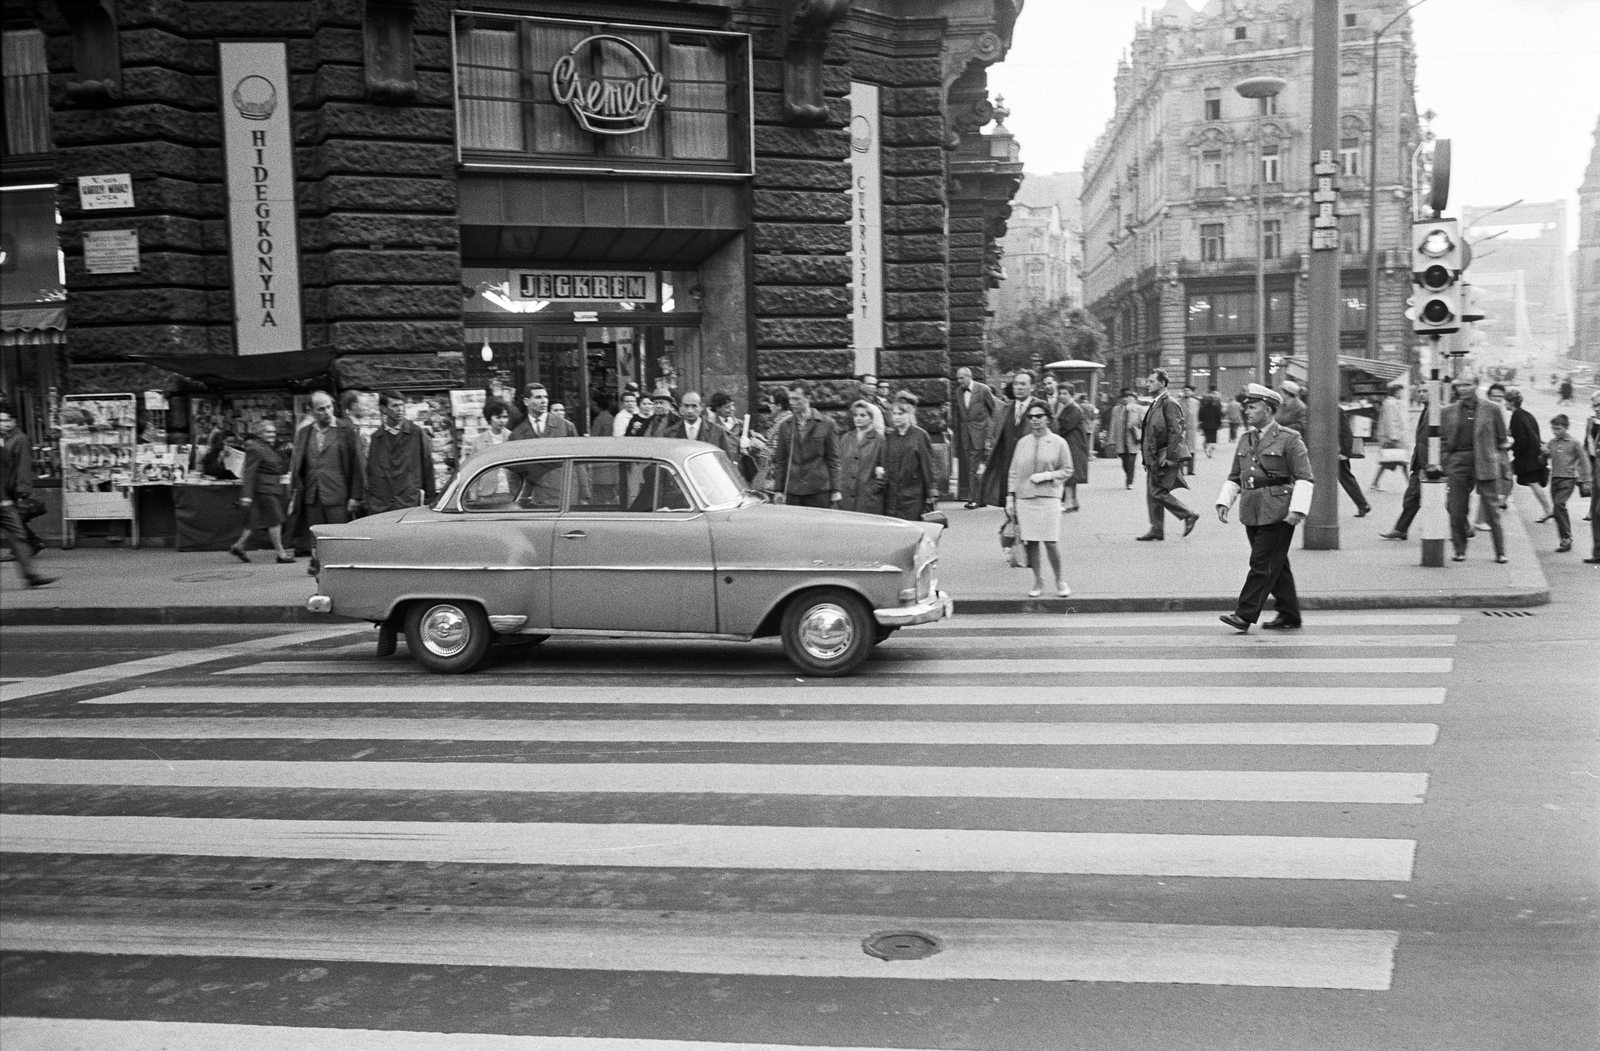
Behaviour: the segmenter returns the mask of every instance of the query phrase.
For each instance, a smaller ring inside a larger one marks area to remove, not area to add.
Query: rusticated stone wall
[[[216,52],[217,38],[286,39],[293,92],[306,343],[364,352],[460,350],[461,337],[448,6],[441,0],[418,0],[415,18],[416,99],[400,106],[367,101],[363,71],[362,0],[243,2],[188,0],[118,0],[123,95],[108,105],[86,107],[67,95],[66,84],[76,78],[70,26],[56,2],[37,3],[39,25],[48,33],[56,159],[61,180],[61,245],[67,260],[69,352],[73,362],[112,362],[140,354],[193,355],[234,353]],[[142,269],[137,274],[87,275],[82,264],[82,234],[90,229],[138,229]],[[136,209],[85,213],[78,207],[78,175],[131,172]]]

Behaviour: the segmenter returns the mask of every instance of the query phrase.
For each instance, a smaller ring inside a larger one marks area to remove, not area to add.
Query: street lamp
[[[1372,38],[1371,95],[1369,130],[1368,201],[1368,269],[1366,313],[1367,330],[1366,339],[1367,356],[1372,359],[1378,359],[1378,275],[1377,240],[1377,164],[1379,81],[1379,42],[1384,33],[1412,10],[1427,0],[1416,0],[1374,33]]]
[[[1264,189],[1265,183],[1263,165],[1262,116],[1267,104],[1264,100],[1277,97],[1287,85],[1287,81],[1279,77],[1267,75],[1244,79],[1234,84],[1234,89],[1241,97],[1258,100],[1255,132],[1256,150],[1255,179],[1257,186],[1256,230],[1257,234],[1255,312],[1256,346],[1256,381],[1264,386],[1268,384],[1268,364],[1265,327],[1266,321],[1264,233]]]

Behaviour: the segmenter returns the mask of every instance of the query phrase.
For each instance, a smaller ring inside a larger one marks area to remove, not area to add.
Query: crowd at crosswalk
[[[1211,614],[965,617],[895,635],[854,679],[804,681],[764,646],[584,641],[508,650],[471,678],[423,676],[404,655],[379,661],[362,633],[295,648],[235,647],[210,659],[178,657],[127,673],[13,684],[2,697],[30,704],[1,724],[7,895],[0,947],[11,959],[149,960],[180,967],[176,985],[261,960],[302,967],[486,968],[523,977],[555,970],[856,980],[1122,983],[1384,992],[1405,965],[1404,932],[1331,915],[1317,888],[1338,887],[1345,903],[1401,896],[1419,872],[1415,809],[1426,802],[1458,613],[1323,613],[1293,638],[1219,635]],[[863,1047],[848,1031],[766,1035],[748,1044],[669,1040],[665,1034],[562,1029],[558,1011],[519,1034],[458,1034],[450,1016],[362,1027],[360,1018],[302,1017],[289,1044],[281,1020],[221,1017],[192,998],[147,1014],[136,999],[101,1005],[89,978],[54,999],[25,977],[13,977],[1,1035],[8,1046],[361,1047],[591,1051],[788,1046]],[[521,889],[512,897],[406,895],[444,871]],[[1145,907],[1121,919],[1089,898],[1086,880],[1124,879]],[[1010,877],[1032,880],[1035,914],[986,907],[985,887]],[[930,948],[918,958],[883,960],[862,947],[881,932],[911,932]],[[541,879],[566,872],[604,885],[591,899],[539,890]],[[353,882],[388,881],[383,907],[343,892]],[[1259,887],[1272,887],[1275,906],[1254,912]],[[861,889],[865,878],[897,889],[886,898]]]

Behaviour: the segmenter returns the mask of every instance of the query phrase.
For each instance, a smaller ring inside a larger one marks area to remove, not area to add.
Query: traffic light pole
[[[1308,282],[1308,445],[1315,481],[1311,511],[1305,523],[1303,547],[1310,550],[1336,550],[1340,547],[1338,519],[1339,475],[1339,400],[1340,396],[1338,304],[1340,289],[1339,247],[1337,241],[1337,192],[1329,209],[1321,198],[1337,177],[1339,102],[1340,0],[1315,0],[1313,19],[1313,80],[1311,145],[1313,164],[1314,206],[1319,214],[1313,225]],[[1333,221],[1330,229],[1316,224],[1331,214]]]
[[[1442,348],[1440,336],[1434,334],[1431,338],[1430,380],[1428,386],[1428,407],[1427,452],[1424,466],[1417,525],[1421,536],[1421,566],[1431,568],[1443,568],[1445,564],[1445,541],[1448,530],[1448,519],[1444,509],[1445,486],[1441,458],[1441,425],[1444,390],[1441,375]]]

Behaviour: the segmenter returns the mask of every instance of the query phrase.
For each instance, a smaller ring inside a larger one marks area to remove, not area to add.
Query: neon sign
[[[636,44],[620,36],[601,34],[583,39],[556,62],[550,73],[551,90],[556,101],[567,106],[581,127],[593,134],[624,135],[646,130],[657,106],[668,101],[665,78]],[[605,55],[604,44],[616,45],[611,57],[620,49],[623,65],[635,67],[630,73],[586,78],[580,70],[580,57],[588,48],[592,59],[590,67],[599,66]]]

